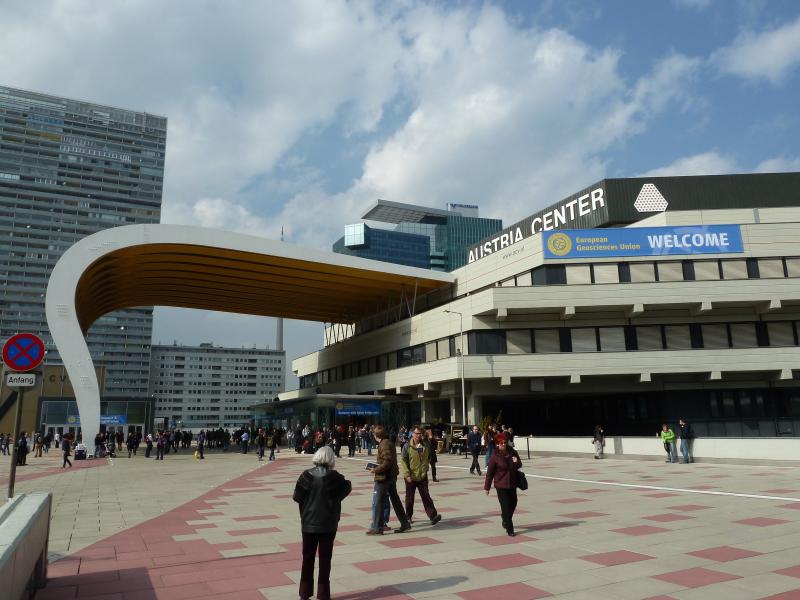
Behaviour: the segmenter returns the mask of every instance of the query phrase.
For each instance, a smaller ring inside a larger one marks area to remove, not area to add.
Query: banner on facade
[[[703,225],[698,226],[607,228],[597,229],[549,231],[543,234],[544,259],[585,258],[629,256],[679,255],[736,253],[745,252],[739,225]]]
[[[381,406],[380,402],[361,403],[352,401],[341,401],[336,403],[335,411],[337,416],[376,416],[381,414]]]
[[[100,415],[100,424],[108,426],[111,425],[127,425],[127,415]],[[67,417],[67,425],[81,426],[80,417],[77,415],[71,415]]]

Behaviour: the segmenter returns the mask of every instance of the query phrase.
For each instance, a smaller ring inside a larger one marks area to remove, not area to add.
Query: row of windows
[[[468,355],[539,354],[571,352],[606,352],[705,349],[799,346],[798,322],[792,321],[753,322],[653,325],[487,330],[465,332]],[[365,375],[457,356],[460,349],[460,335],[445,338],[300,377],[300,387],[305,388]]]
[[[699,260],[627,262],[614,263],[541,265],[531,271],[500,282],[499,286],[563,285],[641,282],[712,280],[800,277],[800,258],[750,258]]]

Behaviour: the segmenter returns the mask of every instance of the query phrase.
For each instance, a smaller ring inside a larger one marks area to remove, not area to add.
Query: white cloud
[[[740,34],[731,45],[715,52],[711,58],[711,63],[715,65],[723,72],[751,80],[766,80],[774,84],[781,84],[800,63],[800,17],[793,21],[771,30],[759,32],[745,31]]]
[[[800,157],[777,156],[763,161],[756,166],[755,172],[766,173],[791,172],[800,172]]]
[[[735,158],[712,151],[680,158],[668,165],[652,169],[639,175],[639,177],[683,176],[725,174],[737,171]]]
[[[163,220],[238,231],[276,239],[284,225],[289,242],[326,249],[342,234],[342,224],[354,221],[378,197],[439,207],[450,201],[478,203],[484,216],[502,217],[508,224],[605,176],[608,150],[647,130],[658,116],[674,106],[687,111],[695,106],[691,90],[701,61],[676,53],[655,61],[646,75],[628,81],[620,69],[620,50],[595,47],[558,28],[524,27],[496,6],[440,3],[371,3],[334,0],[260,3],[241,0],[217,3],[184,0],[99,3],[88,0],[56,0],[33,3],[4,3],[0,55],[5,84],[163,114],[169,117]],[[359,148],[352,184],[326,190],[327,155],[308,158],[295,147],[308,136],[324,137],[326,152],[345,155]],[[157,319],[157,335],[178,321]],[[299,177],[281,179],[284,165]],[[266,178],[269,186],[252,185]]]

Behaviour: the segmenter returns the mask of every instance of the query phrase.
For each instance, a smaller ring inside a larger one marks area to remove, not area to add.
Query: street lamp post
[[[463,351],[464,347],[463,330],[463,315],[461,312],[445,309],[444,313],[450,313],[459,315],[460,331],[460,347],[457,351],[457,357],[459,358],[460,366],[461,391],[462,405],[462,415],[463,425],[467,426],[466,402],[465,397],[464,363]]]

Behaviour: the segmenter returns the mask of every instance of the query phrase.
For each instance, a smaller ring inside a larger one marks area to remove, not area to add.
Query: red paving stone
[[[745,558],[762,555],[763,553],[727,546],[722,546],[711,548],[687,553],[687,554],[720,562],[728,562]]]
[[[800,600],[800,588],[773,595],[768,596],[761,599],[762,600]]]
[[[228,535],[235,536],[241,536],[259,534],[273,533],[281,531],[281,529],[276,527],[269,527],[265,528],[257,528],[246,530],[227,531]]]
[[[792,509],[796,510],[800,510],[800,501],[796,502],[795,502],[787,504],[779,505],[780,508]]]
[[[552,502],[564,504],[571,504],[576,503],[589,502],[589,499],[581,498],[566,498],[562,499],[557,499],[552,501]]]
[[[537,541],[538,538],[519,534],[513,537],[506,535],[493,536],[484,538],[480,538],[475,541],[491,546],[499,546],[509,544]]]
[[[465,561],[486,570],[493,571],[517,567],[527,566],[543,562],[542,560],[520,553],[515,553],[511,554],[475,559]]]
[[[695,588],[704,586],[733,580],[742,578],[739,576],[703,568],[691,568],[683,570],[666,573],[654,576],[652,578],[688,588]]]
[[[782,524],[789,523],[790,521],[781,519],[777,519],[765,517],[757,517],[748,519],[733,521],[734,523],[759,527],[765,527]]]
[[[789,576],[797,578],[800,578],[800,565],[795,566],[775,571],[775,573],[782,575]]]
[[[606,488],[591,488],[589,489],[584,489],[574,490],[578,493],[589,494],[609,492],[612,491]]]
[[[413,600],[412,597],[402,593],[397,588],[390,586],[383,586],[373,589],[367,589],[341,594],[334,593],[335,600]],[[262,598],[258,600],[263,600],[263,596]]]
[[[429,563],[412,556],[400,557],[355,563],[352,564],[366,573],[375,573],[400,570],[405,569],[429,566]]]
[[[666,507],[671,510],[683,511],[688,512],[709,509],[714,508],[710,506],[699,505],[695,504],[687,504],[685,505],[678,505]]]
[[[644,519],[659,522],[668,522],[684,520],[694,519],[694,517],[684,515],[669,513],[653,515],[641,517]]]
[[[391,548],[399,548],[415,546],[425,546],[442,543],[440,540],[429,537],[418,537],[414,538],[410,537],[405,537],[400,539],[383,540],[379,543]]]
[[[640,536],[654,534],[671,531],[671,530],[663,528],[645,525],[643,526],[637,526],[610,530],[610,531],[631,536]]]
[[[586,512],[566,513],[568,514],[558,515],[566,518],[579,519],[595,517],[608,516],[608,514],[606,513],[591,511],[584,511]]]
[[[254,515],[256,516],[234,517],[233,520],[238,522],[253,521],[265,520],[272,519],[276,519],[280,517],[277,515]]]
[[[553,596],[549,592],[533,587],[523,583],[513,583],[504,585],[495,586],[462,592],[455,594],[465,600],[485,600],[485,598],[493,596],[518,600],[534,600],[541,598]]]
[[[761,493],[772,494],[788,494],[797,492],[799,491],[795,489],[781,488],[776,488],[774,489],[765,490]]]
[[[654,557],[647,555],[623,550],[587,555],[578,557],[578,558],[606,566],[612,566],[654,559]]]

